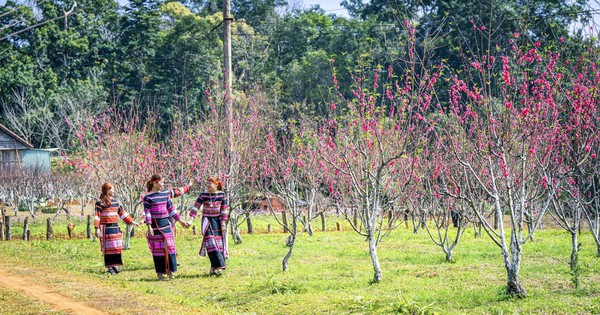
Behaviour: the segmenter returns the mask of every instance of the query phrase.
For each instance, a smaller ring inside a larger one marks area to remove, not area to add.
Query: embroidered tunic
[[[224,240],[225,236],[221,230],[221,222],[226,222],[228,219],[228,204],[225,192],[218,191],[214,193],[204,192],[199,195],[195,204],[190,212],[190,216],[194,219],[197,215],[200,207],[202,207],[202,229],[203,239],[199,253],[200,257],[208,255],[213,269],[226,269],[225,260],[229,256],[228,249]]]
[[[164,190],[156,193],[149,193],[143,197],[143,201],[145,218],[145,222],[153,228],[153,236],[147,236],[148,244],[150,250],[153,256],[156,272],[162,274],[169,272],[173,272],[177,271],[176,254],[177,253],[171,223],[169,220],[170,217],[177,221],[181,219],[179,214],[171,200],[171,196],[178,195],[171,190]],[[186,189],[189,191],[189,187]]]
[[[105,257],[105,267],[119,266],[123,264],[122,261],[121,255],[123,248],[122,233],[118,223],[120,217],[126,224],[130,224],[133,222],[133,218],[126,212],[117,199],[111,197],[111,205],[109,206],[100,201],[96,201],[95,208],[94,226],[99,229],[99,233],[101,250]]]

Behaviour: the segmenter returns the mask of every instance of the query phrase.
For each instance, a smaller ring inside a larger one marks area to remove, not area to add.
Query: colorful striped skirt
[[[161,219],[152,219],[153,236],[147,236],[148,245],[153,257],[156,272],[162,274],[169,272],[177,272],[176,252],[177,253],[173,234],[171,224],[167,218],[163,218]]]
[[[202,230],[203,238],[199,254],[201,256],[208,256],[211,262],[211,267],[215,269],[226,269],[225,259],[228,258],[228,249],[225,245],[223,239],[223,234],[221,230],[221,221],[220,217],[203,217],[202,222]]]
[[[122,266],[123,264],[122,258],[123,242],[122,238],[123,234],[118,224],[116,223],[112,223],[104,225],[101,223],[99,236],[100,238],[101,250],[104,255],[105,267],[109,268],[115,266]]]

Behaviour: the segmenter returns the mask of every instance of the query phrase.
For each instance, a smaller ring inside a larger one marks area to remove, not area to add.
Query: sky
[[[338,15],[348,16],[347,11],[340,6],[340,0],[303,0],[306,8],[310,7],[311,5],[318,4],[328,13],[332,13]],[[121,4],[127,3],[127,0],[116,0]],[[6,2],[6,0],[0,0],[0,5],[4,5]]]
[[[307,8],[315,4],[319,4],[328,14],[330,13],[343,16],[348,16],[347,11],[340,6],[340,0],[299,0],[303,2],[305,7]],[[600,0],[588,0],[588,3],[592,9],[599,11],[594,13],[594,20],[596,25],[600,25],[600,8],[599,4]],[[124,4],[128,2],[127,0],[117,0],[120,4]],[[0,7],[6,3],[6,0],[0,0]]]
[[[321,6],[321,8],[325,10],[327,14],[333,14],[345,16],[347,17],[348,15],[347,11],[340,5],[341,0],[303,0],[304,3],[306,8],[307,8],[313,5],[317,4]]]

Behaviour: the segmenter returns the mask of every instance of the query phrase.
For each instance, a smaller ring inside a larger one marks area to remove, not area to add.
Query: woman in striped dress
[[[156,272],[159,280],[166,280],[165,274],[170,279],[174,279],[174,274],[177,270],[176,249],[172,227],[169,218],[179,222],[184,228],[188,228],[189,224],[181,220],[180,216],[171,200],[171,190],[164,190],[164,177],[155,173],[147,184],[148,193],[143,198],[145,221],[147,225],[147,235],[148,245],[153,257]]]
[[[211,264],[210,274],[220,276],[226,268],[225,259],[228,258],[228,250],[226,240],[226,229],[228,217],[228,205],[226,196],[223,191],[223,184],[215,175],[207,178],[206,184],[207,192],[204,192],[199,195],[195,204],[189,213],[193,220],[196,216],[201,206],[202,208],[202,232],[203,238],[199,254],[201,256],[208,256],[210,260]]]
[[[101,250],[104,256],[104,262],[108,272],[113,275],[120,272],[119,266],[123,266],[122,255],[123,245],[122,236],[123,234],[118,224],[119,218],[123,220],[126,224],[133,224],[138,227],[140,225],[132,221],[134,219],[127,213],[119,202],[114,196],[114,188],[111,183],[107,182],[102,185],[100,198],[95,205],[95,211],[94,224],[96,237],[100,238]]]

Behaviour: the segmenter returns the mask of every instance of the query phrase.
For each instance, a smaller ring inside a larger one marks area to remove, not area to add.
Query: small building
[[[274,212],[283,212],[285,208],[283,200],[279,199],[278,197],[270,196],[267,197],[263,196],[259,196],[254,199],[250,202],[249,209],[251,211],[270,213],[270,207],[272,207]]]
[[[266,196],[262,195],[261,196],[255,197],[249,204],[247,208],[248,210],[253,211],[265,213],[270,213],[271,207],[273,210],[273,212],[283,212],[286,208],[285,202],[278,197],[270,195]],[[308,205],[307,201],[301,200],[296,204],[300,208],[306,208]]]
[[[24,167],[37,167],[50,172],[50,150],[34,149],[32,145],[9,129],[0,123],[0,172],[5,172],[9,170]]]

